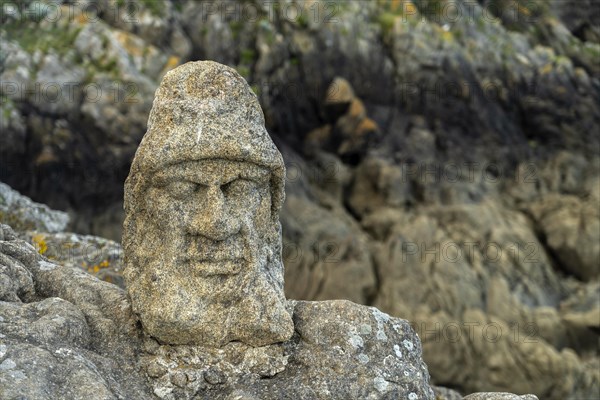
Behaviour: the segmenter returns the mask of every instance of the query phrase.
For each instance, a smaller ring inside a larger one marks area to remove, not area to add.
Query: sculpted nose
[[[236,220],[230,211],[223,193],[219,186],[208,186],[206,196],[203,206],[197,208],[195,217],[193,222],[195,232],[214,240],[223,240],[239,231],[240,227],[239,221]]]

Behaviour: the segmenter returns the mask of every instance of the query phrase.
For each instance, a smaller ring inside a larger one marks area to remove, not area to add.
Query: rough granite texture
[[[444,395],[455,397],[457,392],[431,388],[419,338],[408,322],[375,309],[344,300],[313,302],[284,299],[279,212],[284,197],[283,186],[284,168],[281,155],[266,133],[259,104],[243,79],[234,70],[213,62],[188,63],[167,75],[157,97],[148,132],[139,149],[126,184],[124,247],[129,296],[118,286],[102,281],[71,265],[59,265],[41,255],[34,246],[19,238],[8,225],[0,225],[0,391],[6,398],[129,399],[387,399],[432,400]],[[229,112],[225,122],[218,119],[218,112],[198,121],[193,110],[205,104],[198,99]],[[212,125],[204,141],[197,123]],[[179,126],[162,125],[160,121],[179,122]],[[167,99],[178,92],[184,100]],[[496,395],[480,394],[480,400]]]
[[[233,69],[216,62],[190,62],[167,73],[157,92],[146,133],[136,153],[125,187],[125,219],[123,236],[126,282],[133,306],[148,334],[167,344],[203,344],[220,346],[232,341],[241,341],[255,347],[288,340],[293,332],[292,320],[285,308],[279,213],[284,197],[283,190],[285,171],[282,157],[264,127],[264,118],[258,100],[244,79]]]
[[[600,134],[600,38],[598,0],[506,1],[294,1],[286,0],[206,1],[188,0],[66,1],[29,0],[8,2],[0,27],[0,180],[39,202],[70,212],[74,231],[120,241],[123,222],[123,184],[146,126],[155,92],[165,72],[189,60],[214,60],[237,69],[246,78],[262,103],[268,130],[283,155],[287,166],[286,200],[281,213],[286,294],[290,298],[308,300],[347,299],[410,320],[419,333],[432,382],[457,389],[462,393],[499,391],[534,393],[543,399],[577,400],[597,397],[600,392],[600,257]],[[471,323],[496,324],[504,330],[499,342],[470,339]],[[45,101],[57,84],[64,90],[56,101]],[[308,153],[304,149],[314,138],[324,146]],[[370,130],[369,118],[377,124],[381,137],[369,136]],[[456,343],[446,333],[458,325],[462,328]],[[402,253],[402,245],[419,247],[417,255]],[[325,91],[333,81],[338,89],[330,98]],[[45,3],[49,3],[49,18],[41,18]],[[458,260],[444,250],[454,249],[462,255]]]
[[[69,221],[69,217],[67,213],[60,211],[52,210],[46,205],[34,202],[27,197],[22,195],[4,183],[0,182],[0,223],[8,224],[19,230],[38,230],[46,232],[57,232],[64,231]]]
[[[0,392],[7,398],[45,399],[50,398],[79,399],[192,399],[384,399],[401,398],[434,400],[427,369],[422,359],[420,340],[407,321],[389,316],[374,308],[358,305],[348,301],[328,301],[322,302],[288,301],[286,307],[294,322],[295,331],[290,341],[254,348],[240,342],[232,342],[220,348],[203,346],[163,345],[142,333],[125,292],[113,284],[101,281],[75,267],[59,265],[41,256],[32,245],[22,240],[6,225],[0,225],[0,263],[16,272],[0,282],[0,288],[23,281],[16,298],[0,301]],[[19,279],[24,274],[30,279]]]
[[[538,397],[534,395],[521,395],[521,396],[509,393],[498,393],[482,392],[480,393],[475,393],[464,397],[464,400],[538,400]]]

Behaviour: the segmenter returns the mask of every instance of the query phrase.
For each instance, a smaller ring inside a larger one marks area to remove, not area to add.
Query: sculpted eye
[[[193,182],[187,181],[173,181],[166,185],[165,189],[169,195],[175,198],[181,199],[191,195],[198,190],[201,185],[199,185]]]
[[[227,196],[241,196],[248,193],[252,193],[256,188],[256,184],[250,180],[244,179],[236,179],[221,186],[223,193]]]

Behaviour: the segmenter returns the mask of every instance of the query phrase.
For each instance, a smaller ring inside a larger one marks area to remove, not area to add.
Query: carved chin
[[[284,298],[266,277],[258,273],[255,266],[254,270],[245,270],[233,275],[229,274],[217,274],[207,277],[190,277],[186,272],[159,279],[152,284],[153,290],[144,289],[145,293],[152,292],[151,296],[143,298],[134,308],[139,315],[146,333],[162,342],[172,344],[200,344],[215,346],[221,346],[230,341],[239,340],[254,346],[258,346],[285,340],[291,336],[293,329],[290,315],[286,311]]]

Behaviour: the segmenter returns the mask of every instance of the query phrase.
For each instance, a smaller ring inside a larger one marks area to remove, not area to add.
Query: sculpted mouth
[[[188,266],[194,275],[206,277],[210,276],[229,275],[235,275],[239,273],[246,263],[244,252],[243,240],[238,234],[221,241],[215,241],[202,236],[195,236],[189,235],[185,253],[183,255],[183,263]]]

